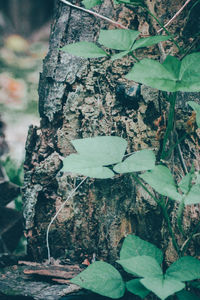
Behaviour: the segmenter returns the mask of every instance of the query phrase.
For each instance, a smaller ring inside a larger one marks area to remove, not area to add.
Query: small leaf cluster
[[[170,39],[170,36],[156,36],[137,39],[140,33],[141,32],[127,29],[115,29],[113,30],[100,30],[99,38],[98,43],[107,48],[108,48],[120,51],[120,52],[111,56],[111,59],[114,60],[119,59],[126,55],[130,54],[137,49],[147,47],[166,40]],[[73,55],[86,58],[98,58],[108,56],[107,52],[102,49],[92,42],[81,41],[76,43],[65,45],[61,50]]]
[[[156,159],[154,152],[148,149],[144,149],[136,152],[124,159],[124,157],[127,145],[127,141],[121,137],[113,136],[98,136],[93,138],[78,139],[71,142],[77,152],[76,154],[72,154],[63,159],[63,166],[62,171],[86,176],[94,178],[103,179],[112,178],[116,174],[120,174],[147,171],[144,173],[139,175],[143,180],[151,186],[154,190],[160,194],[178,202],[182,202],[186,205],[196,204],[200,203],[200,175],[196,174],[192,171],[182,178],[182,179],[178,185],[174,182],[173,176],[168,168],[163,165],[155,165]]]
[[[98,137],[91,138],[79,139],[71,141],[72,144],[78,153],[72,154],[63,159],[63,167],[62,171],[69,172],[94,178],[104,179],[108,178],[112,178],[116,173],[126,173],[135,172],[153,169],[155,165],[155,155],[153,151],[146,149],[136,152],[127,158],[123,161],[123,160],[127,145],[127,141],[125,139],[115,136],[96,136]]]
[[[128,235],[124,241],[120,253],[120,259],[116,262],[121,265],[127,273],[131,274],[134,278],[125,283],[120,273],[111,265],[105,262],[101,261],[94,262],[85,270],[71,280],[71,282],[101,295],[115,299],[120,298],[124,295],[126,289],[130,292],[138,296],[142,299],[146,297],[151,291],[162,300],[178,292],[177,296],[179,300],[184,300],[185,292],[189,300],[194,294],[184,291],[180,292],[185,288],[185,282],[194,280],[200,278],[200,262],[199,260],[189,256],[182,257],[175,262],[164,272],[161,267],[163,259],[163,255],[162,251],[152,244],[141,239],[134,235]]]
[[[173,93],[178,91],[187,92],[200,92],[200,52],[196,52],[185,56],[181,61],[174,56],[168,55],[164,62],[162,64],[156,60],[145,58],[136,64],[125,77],[130,80],[164,91]],[[114,30],[101,30],[99,36],[98,43],[105,47],[119,51],[118,53],[111,56],[111,60],[120,59],[126,55],[132,54],[137,49],[150,46],[163,41],[170,39],[170,36],[156,36],[137,39],[140,33],[138,31],[122,29],[118,29]],[[108,55],[105,51],[94,43],[90,42],[82,41],[77,43],[67,45],[62,48],[62,50],[74,55],[86,58],[100,58]],[[198,110],[198,120],[199,118],[199,108]],[[195,111],[197,108],[195,105]]]

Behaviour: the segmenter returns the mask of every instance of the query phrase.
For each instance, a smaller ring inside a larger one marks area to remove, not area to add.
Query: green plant
[[[168,55],[162,64],[155,60],[145,58],[139,61],[134,51],[139,48],[146,47],[170,39],[176,44],[178,49],[182,51],[174,39],[155,16],[150,12],[143,1],[120,0],[115,2],[142,7],[155,18],[168,35],[137,39],[140,32],[126,29],[108,30],[101,30],[98,41],[103,47],[109,48],[118,52],[111,56],[103,49],[91,42],[81,42],[67,45],[61,49],[71,54],[87,58],[94,58],[107,57],[113,60],[121,58],[126,55],[132,55],[137,62],[125,77],[129,80],[133,80],[164,92],[169,105],[168,122],[164,137],[160,160],[156,163],[155,153],[151,150],[147,149],[136,152],[125,159],[125,154],[127,143],[124,139],[114,136],[105,136],[73,140],[72,143],[77,152],[63,159],[63,167],[62,171],[94,178],[104,179],[113,177],[117,174],[130,173],[136,182],[141,185],[160,207],[163,213],[174,247],[180,259],[175,262],[164,272],[161,266],[163,262],[163,255],[160,249],[136,236],[131,235],[125,238],[120,254],[120,260],[116,261],[134,278],[127,282],[123,280],[119,272],[106,262],[95,262],[71,281],[76,284],[100,294],[114,299],[122,297],[126,289],[130,292],[144,299],[151,291],[163,300],[170,296],[175,294],[179,300],[190,299],[200,299],[196,296],[183,288],[187,287],[184,282],[189,282],[200,278],[200,261],[193,257],[184,255],[193,236],[198,230],[200,223],[198,223],[191,234],[187,237],[183,227],[183,214],[185,205],[200,204],[200,173],[191,168],[190,172],[185,175],[180,182],[176,182],[170,170],[162,163],[179,143],[178,140],[175,146],[170,145],[170,137],[173,133],[175,124],[174,119],[177,92],[200,92],[200,53],[194,53],[187,55],[181,60],[175,57]],[[170,216],[166,205],[165,196],[178,204],[177,223],[180,233],[185,239],[184,247],[180,248],[177,241],[170,220]],[[196,123],[200,128],[200,105],[190,100],[188,103],[196,113]],[[87,8],[101,4],[99,0],[83,0]],[[153,189],[154,193],[145,185],[149,184]],[[189,286],[194,286],[196,282],[191,282]],[[159,193],[157,198],[154,192]],[[139,175],[135,174],[140,171]]]
[[[138,62],[138,60],[133,53],[136,49],[147,47],[163,41],[167,40],[171,38],[170,36],[156,36],[137,39],[140,33],[139,31],[130,30],[126,29],[116,29],[114,30],[100,30],[100,34],[99,36],[98,43],[107,48],[115,50],[120,51],[120,52],[111,56],[112,60],[120,59],[126,55],[132,55]],[[95,43],[82,41],[83,42],[78,42],[73,44],[69,44],[63,47],[62,50],[74,55],[87,58],[97,58],[102,57],[109,56],[106,51],[96,45]]]
[[[177,202],[179,206],[178,217],[178,224],[181,232],[183,232],[182,225],[182,215],[185,205],[195,204],[200,203],[200,173],[195,173],[193,169],[177,184],[176,184],[170,171],[165,165],[155,165],[156,158],[153,151],[146,149],[136,152],[125,159],[124,158],[127,143],[124,139],[114,136],[103,136],[98,137],[73,140],[72,143],[78,154],[72,154],[63,159],[63,167],[62,171],[102,179],[111,178],[117,173],[121,174],[130,172],[139,183],[161,207],[172,237],[174,246],[181,258],[170,266],[164,274],[160,266],[163,259],[162,252],[153,245],[142,240],[135,236],[128,236],[125,240],[120,253],[120,259],[118,262],[127,272],[141,278],[139,279],[134,279],[126,283],[126,288],[131,292],[142,297],[151,291],[155,293],[160,299],[164,299],[178,291],[184,289],[185,285],[183,282],[200,278],[200,261],[192,257],[181,257],[186,251],[188,245],[187,241],[182,251],[178,246],[169,219],[168,212],[164,201],[162,197],[156,198],[144,185],[141,179],[150,185],[159,194]],[[71,281],[85,288],[112,298],[119,298],[123,295],[125,288],[125,284],[117,271],[111,266],[104,262],[96,262]],[[138,177],[131,173],[146,171]],[[107,282],[106,289],[104,283]]]
[[[109,264],[104,262],[95,262],[77,276],[71,280],[71,282],[89,290],[114,299],[120,298],[124,295],[125,289],[143,299],[151,292],[153,293],[163,300],[169,296],[184,289],[186,281],[191,281],[200,278],[200,261],[190,256],[186,256],[179,259],[175,262],[164,272],[161,267],[163,256],[162,251],[152,244],[145,241],[134,235],[128,235],[124,241],[120,253],[120,259],[116,262],[123,267],[125,271],[133,276],[133,279],[125,282],[119,272]],[[178,293],[178,299],[183,300],[185,294]],[[192,293],[187,292],[187,296],[192,297]]]

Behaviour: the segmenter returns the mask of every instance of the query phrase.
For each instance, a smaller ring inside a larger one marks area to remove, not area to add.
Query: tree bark
[[[73,177],[61,173],[62,161],[61,156],[66,156],[75,151],[70,144],[72,139],[106,135],[114,135],[124,137],[128,142],[128,153],[146,148],[154,149],[158,153],[160,149],[160,142],[157,138],[157,129],[154,125],[154,121],[165,112],[167,105],[159,103],[159,93],[155,90],[142,86],[140,96],[131,98],[129,91],[137,86],[132,82],[127,82],[123,77],[133,64],[133,59],[126,58],[122,61],[112,62],[106,58],[95,60],[89,60],[72,56],[59,50],[66,44],[79,41],[96,41],[100,30],[114,27],[105,22],[77,9],[73,9],[58,1],[51,32],[48,54],[44,61],[43,70],[40,76],[39,91],[39,110],[41,118],[41,128],[31,126],[29,130],[26,147],[24,198],[24,213],[25,223],[28,240],[28,251],[30,256],[37,261],[47,258],[46,239],[47,226],[60,206],[67,198],[69,194],[80,181],[81,177]],[[118,257],[120,247],[124,237],[131,232],[166,250],[169,246],[168,257],[171,262],[175,257],[162,215],[159,208],[143,189],[135,183],[131,175],[118,175],[114,179],[102,180],[87,179],[73,198],[69,200],[51,227],[50,234],[50,241],[51,255],[55,257],[65,256],[75,261],[83,261],[85,257],[103,259],[112,262]],[[116,20],[134,30],[139,29],[144,36],[155,33],[157,26],[141,8],[132,10],[121,6],[114,10],[111,1],[107,0],[100,6],[99,13]],[[166,22],[181,6],[182,1],[147,1],[150,9]],[[173,35],[178,29],[184,30],[186,12],[184,11],[180,20],[176,21],[171,29]],[[157,47],[142,51],[138,51],[138,57],[146,56],[155,57],[160,54]],[[166,41],[165,45],[175,53],[177,49]],[[181,169],[177,153],[173,159]],[[189,154],[184,150],[184,158]],[[191,214],[190,208],[186,214]]]

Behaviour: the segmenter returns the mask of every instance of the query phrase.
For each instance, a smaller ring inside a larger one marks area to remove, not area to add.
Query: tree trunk
[[[160,141],[157,137],[157,129],[153,122],[168,109],[166,104],[159,104],[159,94],[156,90],[143,86],[141,88],[141,95],[137,97],[130,96],[130,89],[136,87],[133,82],[127,82],[123,77],[133,64],[133,59],[129,58],[112,62],[106,58],[90,60],[75,57],[59,50],[66,44],[79,41],[96,41],[100,29],[113,29],[112,25],[77,9],[71,8],[58,1],[51,32],[49,53],[45,59],[39,85],[39,108],[41,119],[41,128],[31,126],[29,130],[26,147],[24,198],[24,215],[28,241],[28,251],[32,258],[37,261],[47,258],[46,239],[47,226],[56,212],[74,188],[81,181],[81,177],[73,177],[60,172],[62,165],[61,156],[66,156],[74,151],[70,143],[72,139],[106,135],[114,135],[124,137],[128,142],[128,153],[146,148],[154,149],[158,153],[160,149]],[[143,189],[135,183],[131,175],[118,175],[114,179],[102,180],[87,179],[78,190],[75,196],[68,201],[51,227],[50,234],[50,247],[52,257],[59,257],[63,256],[78,261],[83,261],[85,257],[91,258],[92,256],[112,262],[118,257],[120,247],[124,237],[130,233],[134,233],[166,250],[169,246],[168,257],[170,262],[175,257],[162,215],[159,208]],[[157,26],[143,10],[139,8],[129,9],[122,6],[118,7],[114,10],[111,1],[106,0],[98,12],[103,15],[116,20],[134,30],[139,29],[144,36],[155,33]],[[150,9],[166,22],[172,17],[181,6],[182,1],[147,1]],[[186,25],[185,19],[188,9],[182,15],[170,28],[172,34],[179,30],[183,31]],[[137,52],[139,58],[144,56],[155,57],[160,54],[158,47]],[[174,160],[183,175],[177,153],[175,153]],[[175,54],[176,48],[166,41],[167,46]],[[177,119],[182,121],[184,112]],[[195,145],[191,146],[192,142],[186,141],[189,145],[195,149]],[[185,45],[188,46],[188,38],[185,38]],[[183,150],[184,158],[189,153]],[[188,208],[187,215],[192,213]]]

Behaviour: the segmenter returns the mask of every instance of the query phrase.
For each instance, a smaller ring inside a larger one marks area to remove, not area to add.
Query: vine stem
[[[165,29],[163,28],[165,28],[173,22],[174,20],[182,11],[189,3],[190,1],[191,3],[191,0],[187,0],[184,5],[180,8],[172,18],[162,27],[165,27],[160,29],[156,32],[159,33],[163,30]]]
[[[113,24],[115,26],[123,29],[127,29],[129,28],[125,26],[102,15],[91,10],[89,10],[85,8],[75,5],[66,0],[60,0],[60,1],[69,6],[83,11],[88,13],[94,16],[102,19],[108,22]]]
[[[185,238],[185,235],[182,224],[183,218],[183,214],[185,206],[185,201],[184,196],[182,200],[180,203],[178,208],[177,219],[177,223],[179,230]]]
[[[73,196],[78,189],[83,183],[87,178],[86,176],[77,186],[76,188],[72,190],[72,191],[67,198],[62,204],[56,213],[51,220],[47,228],[46,235],[46,244],[48,256],[48,262],[50,265],[51,261],[51,257],[49,243],[49,234],[50,228],[52,224],[57,217],[60,212],[64,207],[69,199]]]
[[[144,189],[157,204],[161,207],[163,214],[163,215],[168,226],[169,232],[172,239],[172,242],[174,247],[178,254],[179,256],[180,254],[180,250],[175,238],[175,237],[170,221],[169,216],[167,212],[166,205],[162,197],[161,196],[161,200],[158,200],[146,187],[141,180],[136,175],[132,174],[132,176],[137,183]]]

